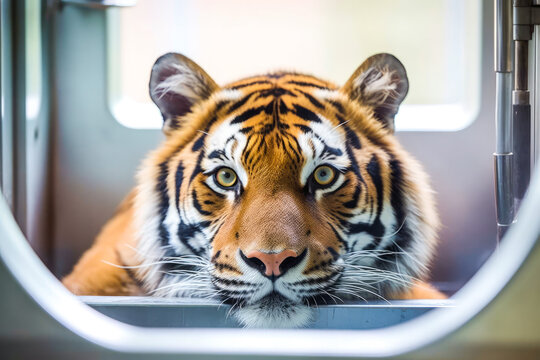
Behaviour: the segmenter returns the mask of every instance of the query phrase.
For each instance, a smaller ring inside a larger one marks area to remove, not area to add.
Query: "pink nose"
[[[281,274],[280,266],[286,258],[295,258],[299,255],[294,250],[288,249],[278,253],[265,253],[260,251],[254,250],[247,254],[246,258],[255,258],[259,260],[264,264],[265,268],[264,274],[267,276],[275,275],[276,276],[282,275]]]

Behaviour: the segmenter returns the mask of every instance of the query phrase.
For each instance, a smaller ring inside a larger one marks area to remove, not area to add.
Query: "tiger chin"
[[[400,145],[394,135],[394,118],[408,90],[408,79],[403,65],[391,54],[379,54],[368,58],[341,87],[313,76],[288,72],[278,72],[251,77],[220,87],[197,64],[180,54],[169,53],[159,58],[151,70],[150,96],[163,115],[164,142],[144,160],[137,177],[138,184],[63,282],[76,295],[147,295],[167,297],[201,297],[228,303],[240,323],[248,327],[303,327],[313,321],[313,306],[358,300],[383,299],[440,298],[445,296],[425,282],[436,245],[439,222],[429,181],[421,167]]]

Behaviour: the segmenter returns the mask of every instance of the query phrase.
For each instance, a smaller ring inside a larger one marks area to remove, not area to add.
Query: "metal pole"
[[[495,7],[495,61],[496,83],[496,151],[494,155],[495,184],[498,235],[499,241],[513,221],[515,216],[514,201],[513,166],[512,115],[511,99],[512,89],[512,5],[511,0],[496,0]]]
[[[521,201],[525,195],[530,179],[531,141],[531,117],[530,94],[528,88],[528,50],[529,42],[532,38],[533,26],[531,25],[532,15],[531,9],[532,4],[532,0],[514,0],[514,24],[513,28],[514,50],[514,89],[512,95],[513,121],[513,139],[514,165],[514,193],[516,208],[518,208]]]

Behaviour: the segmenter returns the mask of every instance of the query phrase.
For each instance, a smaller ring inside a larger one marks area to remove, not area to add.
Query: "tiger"
[[[427,281],[437,242],[440,223],[429,178],[417,160],[405,151],[396,138],[394,120],[409,87],[406,70],[397,58],[387,53],[375,54],[363,62],[342,87],[311,75],[287,71],[276,71],[239,80],[221,87],[197,64],[181,54],[169,53],[158,58],[152,68],[149,85],[150,97],[162,114],[164,142],[145,158],[137,174],[137,184],[62,284],[77,295],[141,295],[165,297],[195,297],[213,299],[229,304],[239,325],[247,327],[294,328],[307,326],[314,318],[314,306],[344,302],[395,299],[440,299],[446,297]]]

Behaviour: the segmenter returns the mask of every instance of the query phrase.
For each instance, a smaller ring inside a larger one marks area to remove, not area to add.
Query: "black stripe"
[[[344,108],[342,104],[334,100],[328,100],[329,103],[337,110],[339,114],[343,115],[344,113]]]
[[[233,119],[230,124],[234,124],[241,123],[261,113],[261,112],[265,110],[265,106],[261,106],[256,108],[251,108],[240,114]]]
[[[380,166],[377,156],[372,154],[372,158],[366,167],[367,172],[370,176],[375,187],[377,202],[376,219],[370,224],[365,223],[351,224],[349,227],[349,233],[356,233],[365,232],[374,237],[373,241],[365,246],[362,250],[371,250],[377,247],[381,241],[381,237],[384,235],[385,229],[380,219],[383,208],[383,185]]]
[[[225,304],[242,307],[246,302],[246,296],[251,294],[255,292],[256,288],[249,290],[231,290],[220,287],[215,284],[214,285],[220,290],[221,296],[224,299],[223,302]]]
[[[194,143],[192,147],[192,151],[194,152],[199,151],[202,147],[203,146],[206,135],[205,133],[202,133],[197,139]]]
[[[178,228],[177,233],[180,240],[193,254],[199,255],[199,252],[194,248],[193,248],[189,242],[189,239],[194,237],[197,232],[198,232],[198,228],[196,224],[187,224],[181,220],[178,226]]]
[[[327,249],[332,256],[334,261],[338,260],[338,259],[340,256],[338,252],[333,248],[331,247],[327,247]]]
[[[407,246],[410,242],[412,234],[409,225],[405,220],[405,206],[403,190],[404,184],[402,163],[396,159],[394,155],[390,153],[391,160],[390,160],[389,165],[391,170],[390,175],[392,183],[391,184],[391,202],[396,220],[396,226],[400,226],[399,232],[394,235],[394,241],[389,243],[383,250],[391,252],[399,252],[406,251]],[[393,255],[388,255],[387,258],[383,257],[377,262],[378,265],[383,266],[383,262]]]
[[[176,171],[175,178],[175,191],[176,189],[175,202],[178,213],[179,211],[180,213],[179,206],[180,191],[183,180],[184,174],[184,169],[182,161],[181,161],[178,166]]]
[[[371,178],[376,189],[377,201],[377,218],[379,218],[382,212],[383,206],[383,183],[381,173],[380,165],[378,159],[376,155],[372,155],[370,161],[366,167],[366,169]]]
[[[229,114],[235,111],[246,103],[256,92],[252,93],[249,93],[251,94],[245,96],[241,99],[232,105],[231,105],[227,111],[228,115]]]
[[[288,148],[292,154],[296,157],[296,162],[299,163],[302,161],[302,157],[300,153],[292,144],[291,140],[292,138],[298,148],[300,148],[299,144],[294,136],[287,132],[283,136],[279,136],[279,139],[286,153],[292,161],[295,161],[295,160],[292,156],[287,150]]]
[[[279,113],[282,115],[288,114],[290,111],[290,110],[282,99],[280,99],[279,104]]]
[[[336,148],[328,146],[324,140],[318,134],[314,133],[313,132],[314,137],[320,141],[323,145],[324,147],[322,151],[320,156],[322,157],[323,155],[328,154],[337,156],[341,156],[343,153],[341,149]]]
[[[203,186],[204,186],[210,190],[212,191],[212,193],[220,198],[225,198],[225,195],[222,194],[217,192],[213,189],[205,182],[201,182]]]
[[[194,238],[197,233],[203,234],[202,231],[203,228],[206,228],[211,225],[211,221],[204,221],[194,224],[188,224],[181,220],[180,221],[177,233],[180,240],[193,254],[200,255],[204,252],[204,248],[202,249],[195,249],[189,242],[190,239]]]
[[[357,134],[346,125],[343,125],[344,129],[345,127],[347,141],[353,148],[357,149],[361,149],[361,143],[359,138]]]
[[[201,151],[198,156],[196,163],[196,165],[190,177],[190,179],[189,183],[191,184],[196,176],[203,171],[201,166],[202,160],[205,154],[205,152],[203,151]]]
[[[279,98],[284,95],[287,95],[293,97],[298,97],[298,95],[291,91],[280,87],[273,87],[269,88],[263,89],[257,92],[256,91],[257,95],[256,99],[263,99],[269,97],[273,97],[274,99]]]
[[[365,187],[366,185],[365,181],[362,176],[358,165],[355,157],[351,150],[349,145],[347,143],[346,147],[346,151],[350,162],[349,170],[352,171],[360,183],[360,184],[357,184],[351,200],[343,204],[346,208],[353,209],[358,207],[359,198],[362,190],[361,185],[362,183]]]
[[[361,187],[359,183],[356,187],[351,200],[343,204],[346,208],[352,209],[357,207],[358,206],[359,196],[361,191]]]
[[[169,205],[169,199],[167,185],[168,167],[168,163],[169,159],[167,159],[159,164],[159,173],[156,186],[156,190],[159,195],[159,200],[158,213],[160,217],[160,221],[158,229],[158,234],[160,242],[163,246],[167,246],[169,243],[169,233],[167,229],[164,224],[164,221],[166,217]]]
[[[213,279],[213,281],[218,282],[226,286],[231,286],[229,285],[238,286],[250,286],[254,285],[254,284],[240,280],[234,279],[230,279],[220,278],[215,276]]]
[[[342,244],[345,249],[345,251],[348,251],[348,245],[347,243],[341,236],[337,231],[333,225],[329,222],[326,224],[328,224],[334,233],[338,241]]]
[[[215,150],[211,152],[208,156],[209,159],[215,159],[215,158],[223,160],[226,159],[228,159],[224,150],[218,149],[220,150]]]
[[[403,172],[401,162],[395,158],[393,154],[391,154],[391,159],[389,163],[391,171],[392,184],[391,189],[391,202],[392,206],[398,217],[398,220],[403,220],[404,216],[404,204],[402,191],[403,187]]]
[[[328,154],[336,156],[341,156],[343,153],[341,149],[336,148],[328,146],[320,137],[316,135],[317,138],[323,143],[324,147],[321,156],[325,154]]]
[[[337,192],[342,189],[350,183],[350,180],[348,179],[346,179],[340,186],[332,191],[328,192],[327,192],[324,194],[325,196],[336,193]]]
[[[295,113],[296,115],[304,120],[308,121],[312,121],[317,123],[321,122],[320,118],[315,113],[308,109],[299,105],[294,105]]]
[[[346,147],[346,152],[348,157],[350,161],[350,165],[349,167],[351,171],[355,174],[359,181],[365,185],[366,185],[366,183],[360,171],[356,158],[352,152],[352,151],[348,145]]]
[[[229,103],[230,103],[230,100],[220,100],[220,101],[216,103],[216,105],[214,109],[214,114],[217,114],[223,107]]]
[[[195,189],[193,189],[192,194],[192,202],[197,211],[201,214],[204,215],[209,216],[207,215],[212,215],[212,213],[204,210],[200,204],[198,200],[197,194]]]
[[[250,164],[249,157],[251,153],[251,152],[254,148],[254,144],[251,144],[252,140],[253,140],[255,135],[253,134],[249,134],[246,140],[246,144],[243,151],[242,156],[244,162],[249,168]]]
[[[252,86],[250,85],[263,84],[271,84],[271,82],[264,80],[256,80],[258,81],[253,81],[248,83],[240,84],[235,86],[229,87],[232,89],[239,89],[245,87]]]
[[[288,133],[295,143],[298,150],[298,154],[301,154],[301,147],[296,136],[294,136]],[[300,162],[302,158],[301,159],[301,155],[298,155],[298,161]],[[296,151],[295,152],[296,154]]]
[[[330,273],[332,274],[322,277],[312,278],[306,279],[292,283],[288,284],[292,286],[305,285],[310,285],[323,283],[330,280],[331,279],[336,276],[336,273]],[[300,290],[304,290],[306,289],[302,289]]]
[[[217,120],[218,119],[217,115],[220,110],[227,104],[231,102],[223,100],[217,103],[214,109],[212,117],[207,122],[204,132],[208,132],[210,128]],[[195,151],[198,150],[200,149],[196,149]]]
[[[396,159],[394,155],[390,153],[391,159],[389,163],[391,171],[390,175],[392,180],[391,189],[391,203],[396,218],[397,226],[402,226],[396,237],[396,244],[405,246],[405,242],[409,240],[411,235],[409,227],[407,223],[404,223],[405,217],[405,207],[403,190],[404,184],[402,165],[400,161]]]
[[[301,124],[294,124],[294,126],[299,128],[303,133],[307,134],[312,132],[312,129],[308,126]]]
[[[216,269],[221,271],[225,269],[226,270],[228,270],[242,274],[242,272],[236,268],[228,264],[224,263],[214,262],[214,265]]]
[[[350,218],[354,216],[354,214],[350,213],[348,213],[340,211],[336,211],[336,213],[340,216],[347,218]]]
[[[323,104],[310,94],[304,91],[300,90],[298,91],[305,96],[314,106],[320,109],[324,109],[325,107]]]
[[[308,87],[314,87],[320,89],[324,89],[328,90],[329,88],[327,87],[312,83],[308,82],[306,82],[290,80],[291,81],[287,81],[287,83],[301,86]]]

